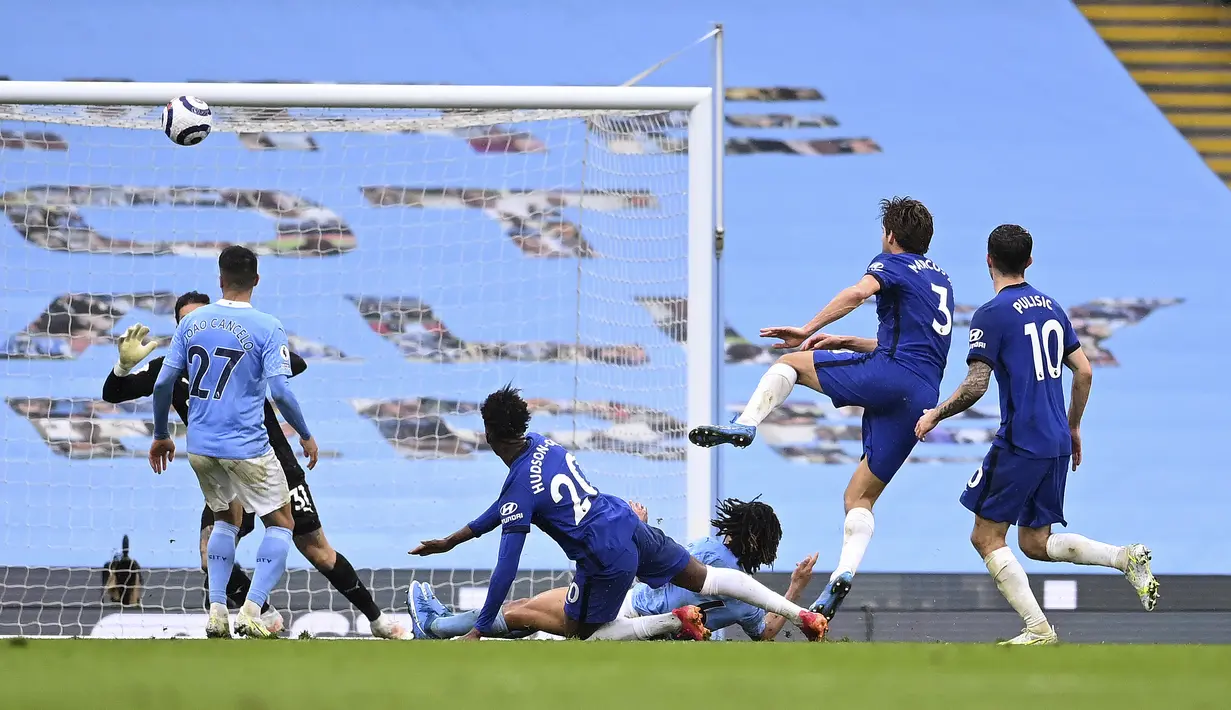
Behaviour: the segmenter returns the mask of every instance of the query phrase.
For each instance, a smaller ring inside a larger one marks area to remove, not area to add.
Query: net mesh
[[[669,535],[684,535],[685,319],[655,324],[654,304],[678,302],[687,292],[687,165],[684,120],[675,112],[524,111],[237,108],[214,105],[215,133],[195,148],[177,147],[161,133],[157,107],[4,105],[0,107],[0,161],[5,337],[0,385],[6,404],[0,484],[0,581],[4,591],[0,634],[153,635],[202,633],[201,520],[202,496],[183,456],[158,478],[144,461],[153,427],[149,398],[113,404],[100,399],[120,332],[141,321],[163,348],[173,332],[176,295],[193,289],[218,297],[215,257],[226,244],[244,243],[262,256],[255,305],[279,317],[309,369],[291,382],[326,458],[307,478],[307,494],[330,542],[353,563],[385,611],[404,612],[404,586],[413,577],[433,583],[444,601],[464,608],[479,601],[499,542],[492,535],[425,562],[404,553],[418,541],[454,531],[496,499],[506,468],[487,451],[477,407],[487,393],[512,381],[532,403],[533,427],[575,451],[590,480],[605,492],[641,501]],[[288,573],[274,599],[292,626],[363,635],[367,623],[315,572]],[[532,536],[522,560],[526,573],[514,595],[539,591],[567,579],[567,561],[546,536]],[[123,605],[104,595],[112,556],[141,565],[139,604]],[[244,540],[237,560],[250,566],[258,541]],[[131,541],[128,555],[118,555],[123,535]],[[172,417],[182,453],[184,428]],[[309,567],[294,553],[290,566]]]

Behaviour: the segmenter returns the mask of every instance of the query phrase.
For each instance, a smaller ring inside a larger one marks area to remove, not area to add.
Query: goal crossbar
[[[714,225],[715,193],[715,161],[723,159],[714,148],[715,126],[714,91],[708,87],[513,86],[274,83],[189,83],[0,81],[0,104],[90,105],[95,106],[159,106],[176,96],[191,95],[219,107],[349,108],[404,109],[521,109],[623,111],[688,111],[688,309],[686,347],[687,375],[687,428],[713,422],[719,413],[716,399],[718,368],[722,351],[717,320],[716,265]],[[708,535],[716,492],[714,452],[689,445],[686,456],[686,532],[690,539]]]
[[[627,110],[689,110],[711,104],[712,89],[704,87],[520,86],[405,85],[397,84],[231,83],[52,82],[34,81],[0,81],[0,103],[71,105],[160,105],[179,95],[195,96],[212,105],[251,107],[397,108],[588,109]]]

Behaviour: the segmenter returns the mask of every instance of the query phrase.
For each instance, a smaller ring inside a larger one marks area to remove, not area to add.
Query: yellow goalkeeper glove
[[[118,339],[119,361],[116,367],[117,374],[126,375],[151,353],[157,346],[157,341],[144,342],[145,337],[149,332],[149,328],[139,323],[128,328]]]

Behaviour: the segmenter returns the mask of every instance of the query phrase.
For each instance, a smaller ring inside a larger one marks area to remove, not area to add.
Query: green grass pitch
[[[225,708],[276,710],[418,708],[494,708],[646,709],[836,707],[924,709],[994,708],[1059,709],[1161,706],[1172,709],[1231,707],[1231,646],[1063,646],[1043,648],[1000,648],[988,645],[911,644],[474,642],[208,641],[176,640],[129,641],[17,639],[0,641],[0,708],[124,709]]]

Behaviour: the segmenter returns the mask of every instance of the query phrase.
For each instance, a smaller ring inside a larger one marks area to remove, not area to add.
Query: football
[[[198,144],[208,136],[212,128],[213,122],[212,112],[207,103],[193,96],[180,96],[168,102],[162,112],[162,127],[167,137],[177,145],[190,146]]]

